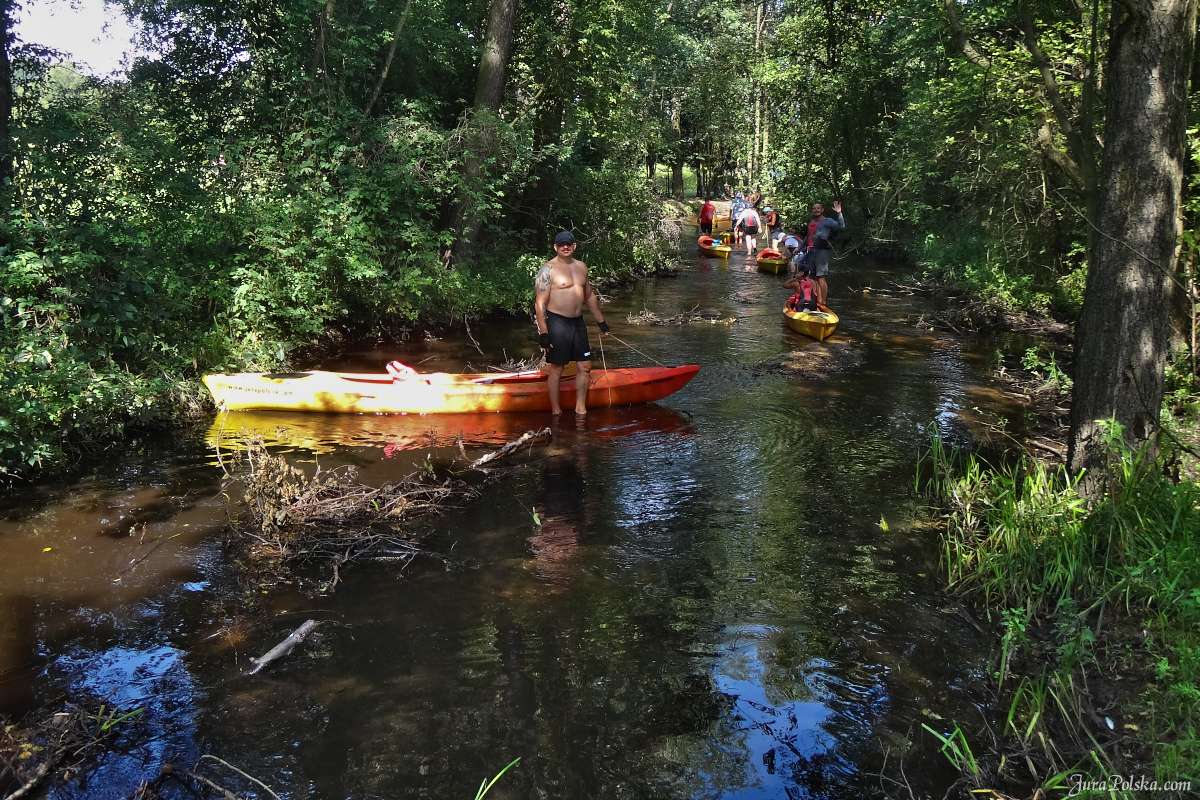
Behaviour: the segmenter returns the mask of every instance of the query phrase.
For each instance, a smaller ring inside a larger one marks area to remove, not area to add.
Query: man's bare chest
[[[555,289],[561,289],[582,288],[586,283],[586,272],[581,268],[574,266],[553,265],[551,276],[551,286]]]

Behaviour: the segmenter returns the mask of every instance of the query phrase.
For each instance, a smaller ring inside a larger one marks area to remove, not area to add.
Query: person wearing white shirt
[[[738,219],[737,225],[741,226],[745,233],[746,251],[748,255],[754,255],[757,251],[757,238],[762,226],[761,219],[758,212],[751,206],[742,211]]]

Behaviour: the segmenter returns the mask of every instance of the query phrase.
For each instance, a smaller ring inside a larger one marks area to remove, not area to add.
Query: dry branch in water
[[[498,365],[489,365],[488,369],[494,372],[506,373],[515,372],[526,372],[536,370],[540,368],[544,362],[544,355],[540,353],[524,359],[510,358],[505,351],[506,360],[502,363]]]
[[[287,655],[293,648],[304,640],[320,623],[310,618],[281,642],[261,657],[252,660],[253,666],[246,672],[247,676],[256,674],[272,662]]]
[[[687,312],[680,313],[667,317],[661,317],[648,310],[644,310],[638,314],[629,314],[627,318],[631,323],[641,325],[677,325],[703,323],[727,325],[737,323],[738,317],[723,319],[718,316],[708,315],[697,313],[697,307]]]
[[[282,572],[294,562],[315,561],[333,565],[333,578],[323,589],[333,589],[339,581],[339,568],[350,561],[366,557],[406,564],[421,551],[414,541],[395,527],[410,516],[436,512],[446,503],[473,494],[475,490],[460,481],[437,479],[431,469],[412,473],[399,481],[375,488],[358,482],[356,469],[349,466],[328,470],[318,468],[311,478],[284,458],[269,452],[260,436],[247,436],[242,475],[248,515],[234,528],[250,546],[248,556],[259,569],[269,569],[273,562],[276,571]]]
[[[517,439],[506,444],[498,450],[482,457],[473,462],[469,468],[476,469],[492,461],[505,456],[527,443],[543,437],[549,439],[552,435],[551,428],[546,428],[540,431],[528,431]]]
[[[106,751],[127,749],[145,737],[145,727],[142,723],[142,707],[127,711],[115,708],[99,698],[88,696],[65,706],[63,711],[48,715],[26,727],[7,725],[0,718],[0,796],[6,800],[15,800],[35,794],[42,783],[53,776],[69,780],[100,759]]]
[[[270,454],[261,437],[255,436],[247,440],[246,451],[245,499],[255,526],[287,548],[287,533],[296,529],[386,520],[398,520],[408,515],[436,510],[448,499],[469,493],[465,485],[451,481],[434,482],[429,475],[415,472],[394,483],[375,488],[356,482],[357,471],[350,466],[327,470],[320,469],[310,478],[282,457]]]

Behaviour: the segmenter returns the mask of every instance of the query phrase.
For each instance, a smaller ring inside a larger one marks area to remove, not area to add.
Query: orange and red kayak
[[[285,410],[342,413],[469,413],[550,410],[547,377],[538,371],[493,374],[409,373],[402,375],[311,371],[287,373],[251,373],[206,375],[203,379],[219,408],[227,410]],[[646,367],[608,370],[592,369],[586,405],[596,407],[650,402],[662,399],[683,387],[700,370],[698,364],[676,367]],[[575,405],[574,378],[561,381],[561,405],[568,409]]]

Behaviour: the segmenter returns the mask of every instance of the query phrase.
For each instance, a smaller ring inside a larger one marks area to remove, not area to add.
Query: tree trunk
[[[492,0],[490,7],[487,34],[479,69],[474,106],[478,109],[485,108],[495,113],[500,109],[504,95],[506,66],[513,43],[517,4],[517,0]]]
[[[768,189],[773,189],[773,183],[768,172],[769,154],[769,134],[771,121],[770,106],[766,106],[763,121],[761,160],[760,171],[766,175],[766,182]]]
[[[373,108],[381,93],[390,69],[402,31],[411,12],[412,0],[407,0],[405,7],[399,19],[381,72],[370,100],[364,112],[364,116],[370,117]]]
[[[682,138],[681,101],[679,96],[675,95],[672,102],[672,128],[675,135],[675,153],[672,160],[671,189],[672,196],[679,201],[684,200],[685,190],[683,173],[684,159],[682,151]]]
[[[310,74],[310,78],[307,84],[307,92],[309,97],[316,96],[316,82],[318,75],[322,76],[323,86],[328,87],[328,71],[326,61],[326,32],[329,27],[330,21],[335,8],[335,0],[327,0],[322,12],[318,17],[318,26],[317,37],[312,54]]]
[[[1169,305],[1180,226],[1181,181],[1185,168],[1185,132],[1189,71],[1195,35],[1196,0],[1128,0],[1111,6],[1105,139],[1096,225],[1083,310],[1077,326],[1077,350],[1068,464],[1074,474],[1087,470],[1080,489],[1088,497],[1097,498],[1105,491],[1105,443],[1098,421],[1113,418],[1124,427],[1124,440],[1132,447],[1154,446],[1160,412],[1169,335]]]
[[[506,67],[513,43],[517,4],[517,0],[492,0],[489,11],[487,31],[479,68],[474,104],[475,118],[472,122],[475,132],[467,137],[467,148],[470,154],[465,164],[464,181],[469,189],[474,190],[485,176],[483,166],[491,149],[494,136],[490,126],[496,123],[494,116],[503,103]],[[477,240],[480,227],[483,221],[482,215],[470,204],[470,200],[463,200],[459,204],[455,217],[454,231],[460,235],[447,258],[448,266],[452,268],[471,253]]]
[[[544,154],[531,170],[531,180],[523,195],[521,218],[524,227],[533,231],[536,247],[544,246],[545,242],[542,236],[549,226],[557,187],[557,170],[559,163],[556,146],[560,142],[565,102],[556,94],[551,94],[540,102],[534,127],[534,152]]]
[[[7,195],[15,172],[12,143],[12,117],[13,95],[11,56],[10,52],[14,42],[14,13],[16,9],[15,0],[0,0],[0,194]]]
[[[751,79],[751,92],[754,98],[754,136],[751,146],[748,181],[752,184],[756,182],[762,167],[760,152],[762,127],[762,105],[761,91],[757,84]],[[754,43],[754,60],[756,67],[760,59],[761,44],[764,20],[764,4],[756,1],[755,8],[756,15]]]

